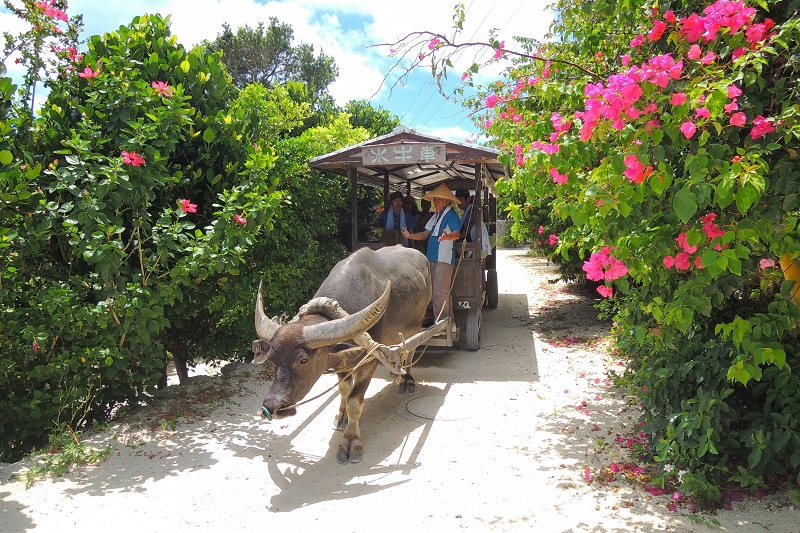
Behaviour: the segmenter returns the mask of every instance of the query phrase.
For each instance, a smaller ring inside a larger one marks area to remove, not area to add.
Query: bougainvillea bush
[[[788,475],[800,482],[800,394],[797,328],[800,309],[791,296],[793,281],[785,279],[781,269],[800,256],[797,221],[800,182],[798,72],[798,1],[689,1],[602,0],[590,2],[558,1],[553,7],[557,16],[546,44],[523,38],[514,42],[493,34],[488,43],[461,43],[441,35],[419,32],[402,45],[419,48],[418,62],[432,61],[443,75],[454,70],[453,54],[466,46],[491,46],[495,60],[509,65],[504,78],[482,88],[473,105],[477,121],[501,148],[515,175],[498,186],[505,192],[524,195],[525,201],[511,206],[511,212],[541,224],[544,235],[556,235],[553,252],[598,284],[607,311],[615,316],[617,348],[630,356],[630,377],[642,402],[652,457],[663,465],[674,465],[692,472],[684,480],[734,481],[751,488]],[[473,65],[459,76],[470,84],[482,65]]]

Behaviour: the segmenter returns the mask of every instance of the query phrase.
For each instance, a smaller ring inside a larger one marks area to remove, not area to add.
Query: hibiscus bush
[[[443,76],[454,69],[454,54],[468,45],[494,48],[493,60],[508,63],[507,76],[479,90],[471,104],[480,125],[502,147],[504,160],[514,167],[512,177],[497,185],[502,192],[525,196],[524,202],[511,205],[511,214],[547,213],[542,232],[558,236],[553,250],[566,266],[599,283],[605,309],[614,316],[617,347],[630,357],[630,379],[642,401],[651,457],[661,463],[691,470],[694,475],[716,482],[733,481],[752,487],[788,475],[800,482],[800,388],[795,374],[799,364],[797,332],[800,308],[792,296],[793,283],[782,274],[800,254],[798,230],[798,82],[797,1],[760,0],[751,6],[742,1],[640,0],[577,2],[559,0],[553,7],[557,16],[547,43],[520,37],[512,47],[495,34],[485,43],[461,43],[442,35],[419,32],[395,50],[417,49],[419,62],[431,60]],[[472,84],[482,65],[472,65],[463,72],[462,81]]]
[[[3,132],[14,141],[0,151],[0,217],[3,221],[0,246],[0,306],[2,313],[0,368],[1,460],[10,460],[45,438],[55,424],[78,424],[101,416],[123,401],[136,402],[163,377],[166,350],[180,354],[220,310],[239,303],[237,290],[227,291],[270,224],[283,195],[270,171],[275,159],[270,147],[243,143],[245,125],[226,111],[236,94],[218,56],[207,54],[200,48],[188,51],[170,34],[168,19],[153,15],[136,17],[130,25],[108,35],[91,37],[83,54],[74,49],[58,50],[61,61],[57,76],[49,80],[50,94],[26,141],[21,114],[1,116]],[[29,21],[48,14],[49,2],[27,3]],[[9,81],[1,79],[4,112],[10,108]]]

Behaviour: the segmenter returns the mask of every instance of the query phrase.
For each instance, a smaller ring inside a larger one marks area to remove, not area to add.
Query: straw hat
[[[431,201],[435,198],[443,198],[452,201],[456,202],[460,201],[456,197],[445,184],[440,184],[437,188],[430,192],[422,196],[422,199]]]

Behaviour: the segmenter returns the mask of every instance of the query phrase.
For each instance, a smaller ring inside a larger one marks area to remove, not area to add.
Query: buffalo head
[[[253,364],[261,364],[269,360],[275,367],[275,378],[263,401],[267,415],[290,416],[296,413],[293,405],[302,400],[326,369],[334,368],[343,361],[351,350],[364,351],[362,347],[343,342],[361,336],[378,322],[386,311],[391,290],[391,283],[387,283],[386,289],[380,297],[364,309],[351,315],[342,312],[336,303],[327,298],[316,298],[303,307],[296,317],[284,324],[268,317],[263,310],[262,287],[260,283],[255,308],[255,326],[260,339],[254,341],[252,347],[254,354]],[[330,312],[332,308],[338,308],[338,313]]]

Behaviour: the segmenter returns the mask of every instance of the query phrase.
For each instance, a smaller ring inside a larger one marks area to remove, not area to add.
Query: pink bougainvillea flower
[[[663,16],[666,21],[670,23],[674,23],[678,21],[673,11],[669,10],[668,10],[666,11],[665,11]]]
[[[690,246],[686,239],[686,232],[681,232],[675,240],[680,244],[684,252],[691,254],[696,252],[699,246]]]
[[[673,93],[671,97],[670,103],[675,106],[679,106],[683,104],[686,100],[687,96],[686,94],[682,92],[677,92],[679,93]]]
[[[702,229],[710,240],[723,236],[725,233],[725,231],[720,229],[717,224],[713,222],[716,218],[716,214],[712,212],[700,218],[703,223]],[[715,249],[720,250],[721,246],[719,244],[715,246]]]
[[[541,78],[543,79],[547,79],[550,74],[550,70],[551,62],[546,60],[544,68],[541,74]]]
[[[630,46],[633,48],[637,48],[643,45],[644,43],[644,37],[641,35],[636,35],[630,42]]]
[[[708,118],[710,117],[710,113],[709,109],[705,107],[700,107],[702,108],[697,108],[695,111],[695,118]]]
[[[734,84],[733,84],[729,86],[727,90],[727,94],[729,99],[734,99],[742,94],[742,92],[740,88]]]
[[[568,175],[559,173],[555,167],[550,168],[550,174],[552,178],[554,183],[561,184],[566,184],[568,181]]]
[[[500,100],[499,96],[495,95],[497,94],[494,94],[487,96],[485,102],[487,107],[492,108],[494,108]]]
[[[745,47],[742,47],[738,48],[733,51],[731,56],[733,60],[734,60],[740,57],[746,53],[747,49]]]
[[[620,56],[621,61],[623,66],[628,66],[631,60],[631,58],[630,54],[624,54]]]
[[[663,263],[665,268],[670,269],[674,267],[676,263],[676,261],[675,257],[671,256],[665,256],[663,259]]]
[[[734,126],[738,126],[740,127],[746,125],[746,117],[745,113],[741,112],[737,112],[732,115],[730,119],[730,124]]]
[[[39,347],[38,342],[34,340],[32,343],[32,347],[33,351],[37,351]]]
[[[545,228],[543,227],[545,226],[540,225],[538,229],[538,234],[543,234]]]
[[[60,9],[56,8],[54,2],[45,0],[36,2],[36,6],[41,10],[45,16],[67,22],[68,18],[66,12]]]
[[[499,48],[496,49],[494,56],[495,59],[499,59],[503,56],[504,50],[504,42],[503,40],[500,44]]]
[[[153,88],[160,96],[169,98],[173,95],[173,90],[166,82],[160,81],[153,81],[151,85]]]
[[[695,266],[697,269],[701,269],[703,268],[701,256],[696,256],[694,262]]]
[[[737,102],[735,98],[733,101],[728,103],[724,105],[724,111],[727,113],[732,113],[738,110],[739,107]]]
[[[690,268],[691,264],[689,260],[689,254],[685,252],[679,252],[675,257],[675,267],[679,270],[687,270]]]
[[[121,151],[121,155],[123,158],[123,163],[131,165],[137,167],[144,163],[145,163],[145,159],[135,151],[133,152]]]
[[[665,22],[656,20],[653,27],[647,35],[648,39],[652,42],[658,41],[660,39],[667,28],[667,24]]]
[[[707,54],[700,59],[700,63],[704,65],[708,65],[712,63],[716,59],[716,55],[712,52],[708,52]]]
[[[428,46],[429,50],[433,50],[438,46],[441,41],[437,38],[433,38],[428,44]]]
[[[683,135],[688,139],[692,138],[695,133],[697,128],[694,123],[690,121],[686,121],[680,126],[680,130]]]
[[[582,268],[586,273],[587,278],[593,281],[598,281],[602,280],[611,281],[618,279],[626,275],[628,271],[627,266],[623,262],[612,255],[613,247],[605,247],[599,252],[593,253],[589,260],[584,262]]]
[[[696,44],[692,44],[687,54],[687,58],[695,60],[700,58],[702,53],[700,46]]]
[[[559,152],[559,145],[557,144],[549,143],[544,145],[543,150],[546,154],[551,155],[553,155]]]
[[[774,23],[770,18],[765,18],[763,23],[752,24],[745,31],[746,38],[753,48],[761,41],[765,40],[773,34],[769,30],[774,27]]]
[[[602,285],[597,288],[597,292],[602,296],[605,298],[611,298],[613,295],[613,290],[612,288]]]
[[[233,217],[235,221],[242,225],[245,225],[247,222],[246,218],[245,218],[238,214],[237,214]]]
[[[549,237],[548,241],[550,246],[555,246],[558,242],[558,236],[555,234],[550,234]]]
[[[461,77],[461,78],[462,83],[464,81],[468,78],[469,74],[469,72],[464,72]]]
[[[753,127],[750,134],[751,138],[755,140],[771,132],[775,131],[775,127],[774,127],[769,119],[759,115],[753,119]]]
[[[759,267],[764,270],[768,268],[774,268],[776,263],[775,263],[774,259],[770,258],[762,258],[759,262]]]
[[[181,199],[180,204],[182,211],[190,213],[196,213],[197,211],[197,204],[192,204],[189,199]]]
[[[98,70],[96,71],[92,70],[91,67],[85,67],[85,68],[82,72],[78,72],[78,76],[85,79],[93,78],[97,77],[100,73],[100,67],[98,64]]]
[[[641,163],[638,157],[634,154],[629,154],[625,157],[624,162],[626,169],[623,173],[631,183],[639,184],[643,182],[645,178],[645,165]]]
[[[617,473],[621,471],[621,469],[619,465],[615,463],[612,462],[609,466],[609,468],[613,473]]]

